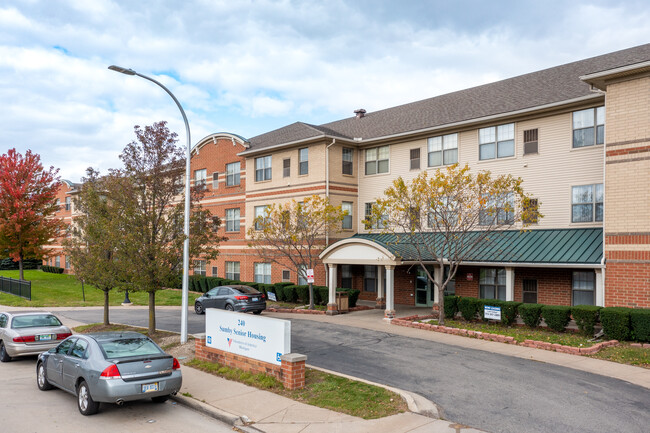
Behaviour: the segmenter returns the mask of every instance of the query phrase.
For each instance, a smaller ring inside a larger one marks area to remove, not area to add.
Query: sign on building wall
[[[488,305],[484,306],[484,317],[485,319],[496,320],[501,320],[501,309],[500,307],[492,306],[486,306]]]
[[[291,321],[221,310],[209,308],[206,311],[206,346],[220,350],[274,364],[281,365],[280,357],[291,352]]]

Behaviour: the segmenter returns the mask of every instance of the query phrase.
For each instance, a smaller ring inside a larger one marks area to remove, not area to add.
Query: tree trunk
[[[444,304],[444,287],[439,287],[441,288],[437,288],[438,292],[438,298],[439,300],[438,305],[439,309],[438,314],[439,318],[438,319],[438,324],[440,325],[444,325],[445,321]]]
[[[309,308],[310,310],[314,310],[314,300],[313,287],[313,283],[309,283],[309,295],[310,301]]]
[[[102,290],[104,291],[104,325],[108,326],[109,324],[110,326],[109,319],[109,290],[111,289]]]
[[[150,291],[149,294],[149,326],[148,328],[149,336],[152,336],[155,332],[156,328],[155,317],[155,291]]]

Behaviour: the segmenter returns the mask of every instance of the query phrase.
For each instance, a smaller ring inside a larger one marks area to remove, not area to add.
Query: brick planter
[[[280,380],[285,388],[290,390],[303,388],[305,385],[305,364],[308,356],[294,353],[281,355],[281,365],[273,364],[251,358],[212,348],[206,346],[205,334],[199,334],[195,336],[195,358],[204,361],[218,363],[233,368],[235,368],[255,374],[262,373],[275,377]]]

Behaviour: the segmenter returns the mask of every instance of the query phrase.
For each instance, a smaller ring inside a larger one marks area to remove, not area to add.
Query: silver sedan
[[[61,342],[58,346],[40,355],[37,364],[37,386],[43,391],[48,390],[55,386],[77,396],[79,412],[84,415],[92,415],[98,411],[100,402],[122,404],[127,401],[151,398],[153,402],[162,403],[181,389],[182,379],[179,361],[165,353],[157,344],[144,335],[134,332],[111,332],[107,333],[77,334]]]
[[[37,355],[57,345],[72,334],[71,330],[67,327],[62,325],[61,321],[51,313],[35,311],[21,312],[16,311],[12,312],[0,312],[0,361],[5,362],[11,361],[13,357]]]

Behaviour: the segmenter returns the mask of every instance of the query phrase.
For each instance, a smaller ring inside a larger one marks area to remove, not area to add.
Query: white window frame
[[[194,178],[195,182],[194,183],[195,187],[204,186],[206,185],[207,179],[207,169],[203,168],[205,169],[199,169],[194,171]]]
[[[342,147],[342,175],[348,175],[352,176],[354,172],[353,166],[354,156],[354,149],[345,147]],[[349,155],[349,160],[348,158]],[[350,171],[348,172],[345,171]]]
[[[271,263],[254,263],[254,282],[259,283],[268,284],[272,284],[271,275]]]
[[[385,226],[385,221],[383,218],[382,220],[374,222],[374,223],[370,225],[366,224],[365,227],[366,230],[374,229],[375,230],[383,229]],[[372,214],[372,209],[375,205],[377,203],[373,202],[369,202],[365,203],[365,210],[364,214],[366,221]]]
[[[272,178],[272,156],[270,155],[261,157],[255,158],[255,182],[270,181]]]
[[[226,209],[225,219],[226,221],[226,232],[240,232],[240,208],[232,208],[230,209]]]
[[[365,150],[365,175],[384,174],[390,172],[390,148],[388,144],[384,146],[376,147]]]
[[[596,289],[596,276],[594,271],[572,271],[572,293],[571,298],[572,306],[579,305],[595,305]],[[589,303],[579,302],[581,303],[576,303],[576,294],[591,293],[591,299]]]
[[[240,185],[241,181],[241,162],[234,162],[232,163],[226,164],[226,186],[236,186]]]
[[[572,147],[576,149],[595,146],[604,144],[605,116],[605,106],[600,106],[572,112]],[[588,144],[584,144],[576,145],[578,135],[582,135],[582,141],[578,139],[578,143],[584,143],[590,131],[592,143]],[[601,139],[599,142],[599,136]]]
[[[308,283],[306,278],[306,274],[307,266],[305,265],[299,265],[298,267],[297,280],[297,285],[307,285]]]
[[[307,175],[309,172],[308,152],[308,148],[302,148],[298,150],[299,154],[299,175]]]
[[[515,123],[509,123],[500,125],[479,129],[479,159],[480,161],[495,159],[514,157],[515,155]],[[483,156],[483,149],[488,149],[489,147],[493,147],[493,156]],[[506,149],[511,147],[511,153],[501,154],[501,148]]]
[[[590,185],[582,185],[572,186],[571,197],[571,223],[581,223],[602,222],[604,215],[604,184],[592,184]],[[576,207],[591,206],[591,215],[590,219],[580,220],[576,220]],[[578,192],[578,188],[591,189],[588,194],[590,197],[590,201],[576,201],[576,198],[581,198]],[[599,207],[600,209],[600,215],[599,212]]]
[[[481,268],[479,274],[479,299],[496,299],[505,301],[507,296],[506,291],[506,272],[505,268]],[[491,289],[493,297],[486,297],[486,291]],[[488,273],[493,274],[495,275],[487,275]]]
[[[206,276],[206,261],[204,260],[194,260],[193,263],[193,274],[195,275],[199,275]]]
[[[240,281],[241,276],[240,271],[240,262],[236,261],[226,261],[225,264],[226,269],[225,278],[231,280],[236,281]]]
[[[254,209],[254,219],[257,220],[257,218],[261,216],[264,217],[264,221],[266,218],[266,210],[268,207],[268,205],[263,205],[261,206],[255,206]],[[262,223],[261,223],[257,221],[255,223],[255,230],[262,230]]]
[[[342,229],[345,230],[352,230],[353,226],[353,202],[351,202],[343,201],[341,207],[342,211],[348,211],[348,214],[343,218],[342,225]]]
[[[427,163],[428,167],[435,167],[454,164],[458,162],[458,134],[456,133],[428,138],[427,143]],[[439,158],[439,164],[434,159],[438,156]]]
[[[71,205],[71,197],[67,196],[66,198],[65,196],[65,209],[66,211],[70,211],[72,206]]]

